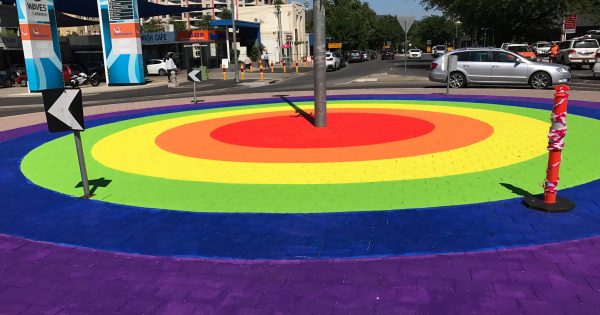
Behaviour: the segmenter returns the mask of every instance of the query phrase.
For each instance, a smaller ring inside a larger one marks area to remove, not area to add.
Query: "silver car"
[[[571,72],[567,66],[540,62],[534,62],[509,51],[493,48],[469,48],[465,49],[459,49],[448,53],[434,60],[432,64],[429,79],[435,82],[447,82],[447,61],[449,55],[458,55],[458,67],[451,72],[449,85],[454,88],[460,88],[470,84],[480,84],[521,85],[529,85],[536,89],[545,89],[554,84],[567,83],[571,80]]]

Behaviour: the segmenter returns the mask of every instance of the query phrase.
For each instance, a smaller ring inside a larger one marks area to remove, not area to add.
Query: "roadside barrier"
[[[557,190],[559,182],[559,172],[562,159],[562,153],[565,143],[565,139],[567,132],[567,111],[569,92],[569,87],[566,85],[555,86],[554,104],[551,116],[551,126],[548,135],[548,144],[547,149],[549,153],[546,178],[543,185],[544,191],[543,199],[534,196],[526,197],[524,203],[531,208],[547,212],[566,212],[572,210],[576,205],[568,200],[557,196]]]
[[[227,74],[226,70],[227,71],[225,66],[223,64],[222,68],[223,76],[223,80],[227,80]]]
[[[264,78],[264,71],[262,63],[260,65],[259,72],[260,70],[259,80],[263,80]]]

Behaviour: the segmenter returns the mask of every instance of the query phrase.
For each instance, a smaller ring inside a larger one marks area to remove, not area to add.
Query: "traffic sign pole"
[[[197,103],[197,94],[196,83],[194,80],[193,85],[193,101],[196,105]]]
[[[198,77],[199,73],[201,75],[200,71],[196,69],[188,73],[188,77],[193,81],[193,101],[196,105],[198,103],[197,98],[197,86],[196,86],[198,82],[201,82],[201,77]]]
[[[84,194],[83,198],[88,199],[91,197],[88,178],[87,173],[84,156],[83,148],[81,138],[80,131],[74,129],[74,134],[76,149],[78,157],[79,166],[81,175]]]

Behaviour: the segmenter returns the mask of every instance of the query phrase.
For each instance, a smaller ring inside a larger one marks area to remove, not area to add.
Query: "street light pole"
[[[235,0],[231,0],[232,12],[231,16],[232,14],[231,20],[232,18],[233,38],[233,46],[234,64],[235,78],[235,82],[238,83],[240,82],[239,77],[238,69],[239,65],[238,63],[237,44],[237,37],[236,32],[237,34],[236,26],[236,22],[235,17],[237,13],[237,10],[235,4]]]
[[[281,14],[281,4],[276,2],[275,7],[275,13],[277,17],[278,23],[278,29],[277,31],[278,35],[279,55],[279,60],[281,64],[283,57],[283,52],[282,43],[283,45],[282,37],[282,33]]]
[[[324,0],[313,0],[314,41],[314,96],[315,106],[314,104],[315,118],[314,125],[318,128],[323,128],[327,126],[326,103],[326,58],[325,53],[326,43],[325,20],[325,11]]]

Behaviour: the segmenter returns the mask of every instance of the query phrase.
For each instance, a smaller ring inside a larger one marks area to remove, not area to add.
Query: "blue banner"
[[[107,84],[112,85],[143,84],[145,81],[143,68],[140,26],[137,0],[98,0],[100,23],[104,57],[107,74]]]
[[[54,7],[54,0],[19,0],[16,2],[20,27],[20,31],[28,80],[29,91],[33,92],[64,87],[61,56]]]

